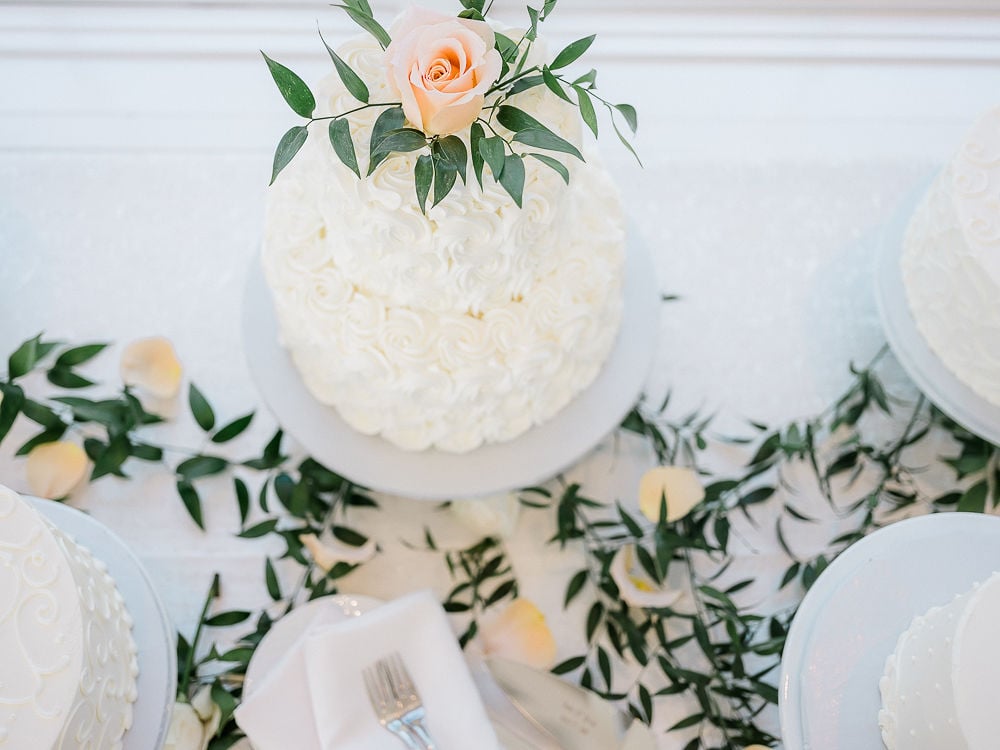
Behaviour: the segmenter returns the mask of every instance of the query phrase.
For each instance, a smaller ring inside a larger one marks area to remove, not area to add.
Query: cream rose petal
[[[543,615],[536,605],[529,600],[521,598],[513,601],[497,616],[484,622],[480,630],[480,643],[486,656],[500,657],[519,662],[538,669],[547,669],[555,663],[556,655],[556,643]]]
[[[353,565],[363,564],[373,558],[377,550],[376,542],[370,538],[363,546],[356,547],[336,542],[323,542],[314,534],[299,535],[300,540],[309,552],[317,566],[328,571],[341,562]]]
[[[37,445],[28,455],[26,467],[26,475],[28,486],[33,494],[48,499],[57,499],[67,496],[71,491],[85,476],[87,465],[87,456],[81,447],[67,440]]]
[[[520,501],[515,493],[504,493],[498,495],[453,501],[449,507],[450,513],[467,528],[483,536],[496,536],[506,539],[514,533],[520,514]]]
[[[169,340],[163,337],[151,337],[132,341],[122,352],[120,367],[122,381],[128,385],[141,388],[157,398],[165,399],[174,397],[179,391],[182,373],[182,369],[173,346]]]
[[[667,521],[672,522],[683,518],[696,506],[704,500],[705,492],[697,472],[687,467],[671,466],[661,466],[646,472],[640,480],[638,493],[640,510],[650,521],[657,522],[659,518],[661,498],[665,497],[667,504]]]
[[[189,703],[177,702],[174,706],[173,712],[165,743],[164,750],[203,750],[204,736],[205,732],[201,719],[195,710]]]
[[[621,599],[631,606],[642,608],[663,608],[671,606],[679,599],[683,592],[665,585],[657,584],[641,567],[633,545],[627,545],[618,551],[612,561],[609,572],[618,588]]]

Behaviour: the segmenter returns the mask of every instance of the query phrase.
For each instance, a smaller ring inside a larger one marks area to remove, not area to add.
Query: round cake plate
[[[876,279],[876,297],[883,329],[893,352],[906,372],[926,396],[949,417],[972,432],[996,444],[1000,444],[1000,407],[985,400],[959,379],[930,348],[917,326],[908,305],[901,269],[904,236],[910,219],[930,184],[929,179],[903,201],[893,218],[883,231],[878,256]]]
[[[173,626],[143,566],[124,542],[104,525],[85,513],[57,502],[35,498],[28,498],[37,511],[104,563],[123,597],[134,621],[133,636],[138,648],[139,674],[137,680],[137,699],[133,707],[133,724],[123,737],[123,750],[161,750],[166,740],[177,690],[177,668]]]
[[[279,344],[279,328],[270,293],[256,255],[251,264],[243,311],[244,347],[251,376],[280,425],[319,462],[359,484],[375,490],[417,499],[444,500],[487,495],[539,484],[558,474],[583,456],[618,426],[639,398],[651,366],[659,334],[660,293],[657,287],[655,268],[647,251],[635,238],[634,230],[629,236],[624,275],[624,304],[621,326],[614,347],[595,381],[555,416],[507,443],[485,445],[463,455],[433,450],[407,452],[379,437],[361,434],[344,422],[333,408],[316,402],[304,384],[286,350]]]
[[[877,531],[845,550],[820,576],[805,597],[792,624],[784,650],[779,688],[779,714],[785,750],[884,750],[877,722],[881,703],[879,684],[887,658],[894,650],[899,636],[908,628],[914,617],[937,605],[943,605],[1000,569],[1000,518],[971,513],[939,513],[898,522]]]

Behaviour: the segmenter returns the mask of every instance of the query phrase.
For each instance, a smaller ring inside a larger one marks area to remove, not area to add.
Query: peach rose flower
[[[414,127],[429,135],[449,135],[471,125],[482,110],[487,90],[495,83],[501,71],[502,61],[496,48],[494,32],[485,22],[458,18],[411,6],[396,21],[390,29],[391,43],[386,50],[389,83],[399,91],[405,116]]]

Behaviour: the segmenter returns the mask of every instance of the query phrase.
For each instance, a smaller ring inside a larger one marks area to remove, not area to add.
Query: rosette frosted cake
[[[132,705],[136,699],[137,649],[132,637],[132,621],[121,596],[103,564],[33,510],[27,503],[7,488],[0,486],[0,748],[12,750],[121,750],[123,736],[132,723]]]
[[[935,180],[912,219],[905,236],[902,269],[909,306],[919,330],[931,348],[953,374],[985,400],[1000,406],[1000,107],[996,107],[977,121],[954,157]]]
[[[310,392],[363,434],[378,434],[403,449],[466,452],[484,443],[507,441],[553,416],[594,380],[615,342],[621,315],[625,233],[619,196],[612,180],[589,150],[585,160],[516,143],[515,133],[494,121],[490,128],[524,155],[541,153],[542,157],[521,159],[524,175],[520,205],[485,163],[481,183],[470,168],[439,203],[423,205],[413,179],[422,158],[416,151],[392,154],[361,179],[333,152],[324,121],[310,123],[309,140],[269,190],[263,265],[279,319],[282,339]],[[584,152],[580,112],[546,87],[537,85],[503,100]],[[392,102],[401,94],[386,71],[388,52],[367,35],[341,47],[338,54],[366,85],[372,102]],[[317,87],[315,119],[332,117],[359,107],[340,75],[333,74]],[[372,106],[348,115],[353,142],[368,145],[381,110]],[[453,133],[475,159],[469,124]],[[369,150],[361,147],[357,155],[361,176],[368,171]],[[463,51],[440,65],[464,65]],[[541,57],[537,42],[530,54]]]
[[[894,652],[888,659],[879,686],[883,702],[878,718],[884,744],[890,750],[995,750],[1000,744],[1000,716],[995,707],[995,679],[1000,670],[1000,649],[995,630],[1000,620],[1000,574],[995,574],[985,582],[916,618],[899,639]]]

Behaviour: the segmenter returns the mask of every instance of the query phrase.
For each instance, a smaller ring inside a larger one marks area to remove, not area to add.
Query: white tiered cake
[[[404,449],[466,452],[484,443],[507,441],[551,417],[594,380],[612,348],[621,318],[624,227],[618,191],[592,153],[585,162],[560,158],[570,172],[569,184],[542,162],[528,157],[522,209],[486,171],[482,190],[472,175],[424,216],[418,204],[413,179],[417,153],[396,154],[379,165],[371,176],[360,180],[332,153],[323,122],[270,190],[263,264],[279,318],[283,341],[310,391],[321,402],[333,405],[348,423],[365,434],[379,434]],[[577,146],[582,143],[580,113],[541,85],[509,100]],[[372,101],[392,101],[382,50],[374,39],[366,37],[341,47],[340,55],[368,84]],[[348,111],[357,104],[335,74],[320,84],[316,117]],[[378,110],[369,108],[349,116],[355,142],[367,144]],[[367,170],[366,154],[358,153],[362,175]],[[469,145],[469,127],[457,134]]]
[[[919,330],[929,346],[953,374],[989,403],[1000,405],[1000,106],[983,115],[975,124],[951,162],[942,170],[911,220],[904,241],[902,270],[909,306]]]
[[[124,733],[132,724],[132,705],[136,699],[137,649],[132,637],[132,621],[121,596],[102,563],[43,518],[15,493],[0,485],[0,750],[120,750]]]
[[[900,637],[895,650],[888,660],[880,685],[882,707],[878,719],[884,743],[889,750],[995,750],[1000,742],[1000,713],[995,708],[994,678],[1000,671],[1000,648],[996,636],[996,627],[1000,620],[1000,574],[995,574],[984,583],[957,597],[947,605],[935,607],[917,618]]]

